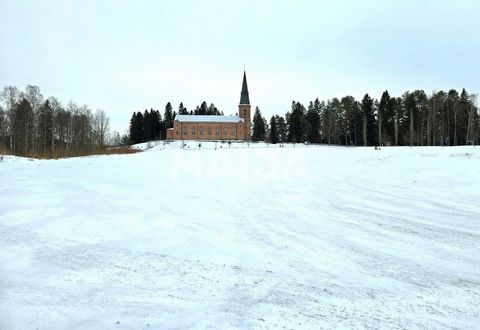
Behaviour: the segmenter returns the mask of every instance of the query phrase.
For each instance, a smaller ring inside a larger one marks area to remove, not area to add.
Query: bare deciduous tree
[[[105,112],[105,111],[98,109],[97,110],[94,115],[93,122],[93,128],[94,136],[96,143],[100,146],[105,146],[105,144],[108,138],[108,136],[110,125],[109,119]]]

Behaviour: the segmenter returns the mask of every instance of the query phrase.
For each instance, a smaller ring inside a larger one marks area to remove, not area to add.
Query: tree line
[[[166,130],[173,127],[173,123],[177,114],[182,115],[223,115],[223,112],[218,110],[212,102],[208,107],[207,102],[204,101],[193,110],[188,111],[188,109],[181,103],[179,104],[178,111],[174,111],[170,101],[166,104],[163,116],[161,115],[159,110],[150,109],[143,112],[134,112],[130,120],[129,129],[129,140],[130,144],[134,144],[146,142],[153,140],[162,140],[166,139]]]
[[[0,93],[0,152],[10,153],[14,155],[25,156],[46,157],[87,154],[98,148],[103,148],[107,143],[109,137],[110,125],[109,118],[103,110],[98,109],[94,112],[86,105],[79,105],[71,101],[65,106],[55,97],[44,97],[38,86],[27,85],[24,91],[20,91],[16,86],[6,86]]]
[[[464,88],[461,93],[451,88],[448,92],[440,91],[428,95],[422,90],[407,91],[400,97],[392,97],[386,90],[378,101],[366,94],[360,102],[351,96],[323,101],[316,99],[305,106],[299,102],[293,101],[289,112],[283,117],[278,115],[272,116],[268,122],[262,115],[258,106],[255,110],[252,123],[252,141],[263,141],[273,143],[293,142],[300,143],[304,142],[361,146],[387,145],[398,146],[404,145],[417,146],[453,146],[480,143],[480,122],[476,94],[467,93]]]

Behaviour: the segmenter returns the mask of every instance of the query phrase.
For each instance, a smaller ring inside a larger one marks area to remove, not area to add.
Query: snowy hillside
[[[0,164],[0,329],[173,329],[208,328],[322,329],[327,328],[419,329],[479,329],[480,322],[480,148],[350,148],[300,145],[281,148],[277,146],[205,143],[198,149],[198,143],[190,142],[182,149],[179,143],[137,146],[147,151],[142,153],[39,161],[6,156]]]

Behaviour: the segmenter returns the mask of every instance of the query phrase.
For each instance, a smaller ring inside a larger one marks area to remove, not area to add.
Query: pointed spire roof
[[[249,94],[247,84],[246,76],[246,72],[244,71],[243,83],[242,86],[241,95],[240,104],[244,104],[249,105],[250,103],[249,98]]]

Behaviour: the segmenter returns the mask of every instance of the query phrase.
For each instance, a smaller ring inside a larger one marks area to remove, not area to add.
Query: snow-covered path
[[[207,143],[199,150],[192,143],[187,150],[161,145],[137,154],[43,161],[7,157],[0,165],[0,329],[131,329],[218,328],[319,329],[326,328],[423,329],[477,329],[480,325],[480,148],[467,147],[451,148],[353,148],[302,146],[284,148],[260,146],[215,150]]]

